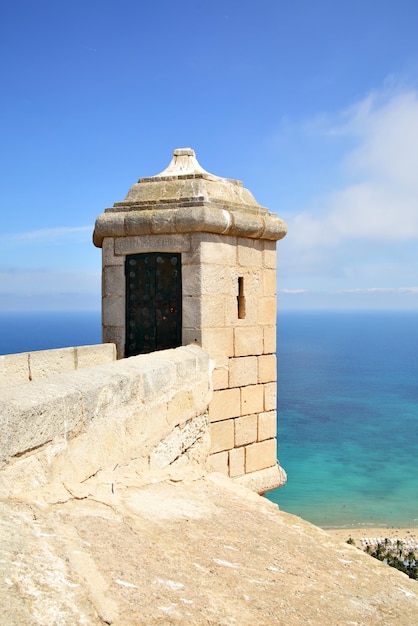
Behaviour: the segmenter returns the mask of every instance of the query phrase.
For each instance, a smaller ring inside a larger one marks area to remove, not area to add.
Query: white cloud
[[[356,145],[346,152],[342,165],[348,183],[340,189],[331,191],[322,197],[315,199],[315,203],[291,219],[289,233],[296,247],[335,246],[348,239],[364,239],[384,241],[412,240],[418,238],[418,93],[414,91],[389,93],[385,92],[372,94],[340,114],[338,123],[331,123],[322,131],[341,135]]]

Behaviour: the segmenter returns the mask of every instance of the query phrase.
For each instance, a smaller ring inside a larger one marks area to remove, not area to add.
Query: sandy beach
[[[418,528],[383,527],[374,528],[366,527],[361,528],[329,529],[324,529],[334,537],[346,541],[350,538],[354,540],[356,546],[365,548],[367,543],[374,544],[379,540],[390,539],[392,543],[397,541],[398,539],[409,546],[418,545]]]

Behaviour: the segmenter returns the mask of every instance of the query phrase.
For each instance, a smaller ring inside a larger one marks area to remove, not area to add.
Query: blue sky
[[[2,3],[0,14],[1,113],[0,310],[33,309],[100,309],[101,254],[90,241],[96,215],[124,198],[129,187],[141,176],[151,176],[166,168],[174,148],[192,146],[202,167],[217,175],[242,180],[260,202],[289,222],[289,234],[278,246],[278,299],[280,308],[418,308],[418,2],[414,0],[326,0],[285,2],[281,0],[168,1],[114,0],[16,0]]]

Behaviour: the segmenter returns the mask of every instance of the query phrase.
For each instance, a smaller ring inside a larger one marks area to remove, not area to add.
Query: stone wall
[[[2,434],[0,444],[1,491],[9,495],[54,483],[81,483],[101,470],[135,461],[138,473],[167,466],[188,450],[200,444],[208,455],[209,444],[209,430],[207,409],[211,396],[211,363],[207,354],[195,345],[135,357],[70,372],[3,389],[0,401],[0,429]]]
[[[27,352],[0,356],[0,388],[13,386],[24,383],[44,379],[56,374],[60,374],[98,365],[116,360],[116,347],[112,344],[98,344],[93,345]]]

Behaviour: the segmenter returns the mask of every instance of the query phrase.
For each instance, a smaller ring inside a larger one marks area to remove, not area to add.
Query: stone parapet
[[[11,387],[29,382],[47,378],[53,375],[60,374],[103,364],[116,360],[116,349],[113,343],[81,346],[21,353],[4,355],[0,356],[0,387]]]
[[[168,465],[200,441],[208,455],[209,446],[209,426],[207,409],[211,396],[211,367],[208,355],[195,345],[148,354],[55,376],[3,390],[0,402],[0,463],[3,484],[13,492],[15,482],[14,469],[18,467],[20,488],[26,485],[27,489],[57,481],[81,482],[105,466],[128,463],[133,459],[140,464],[141,470],[160,468]],[[20,456],[19,464],[13,463]]]

